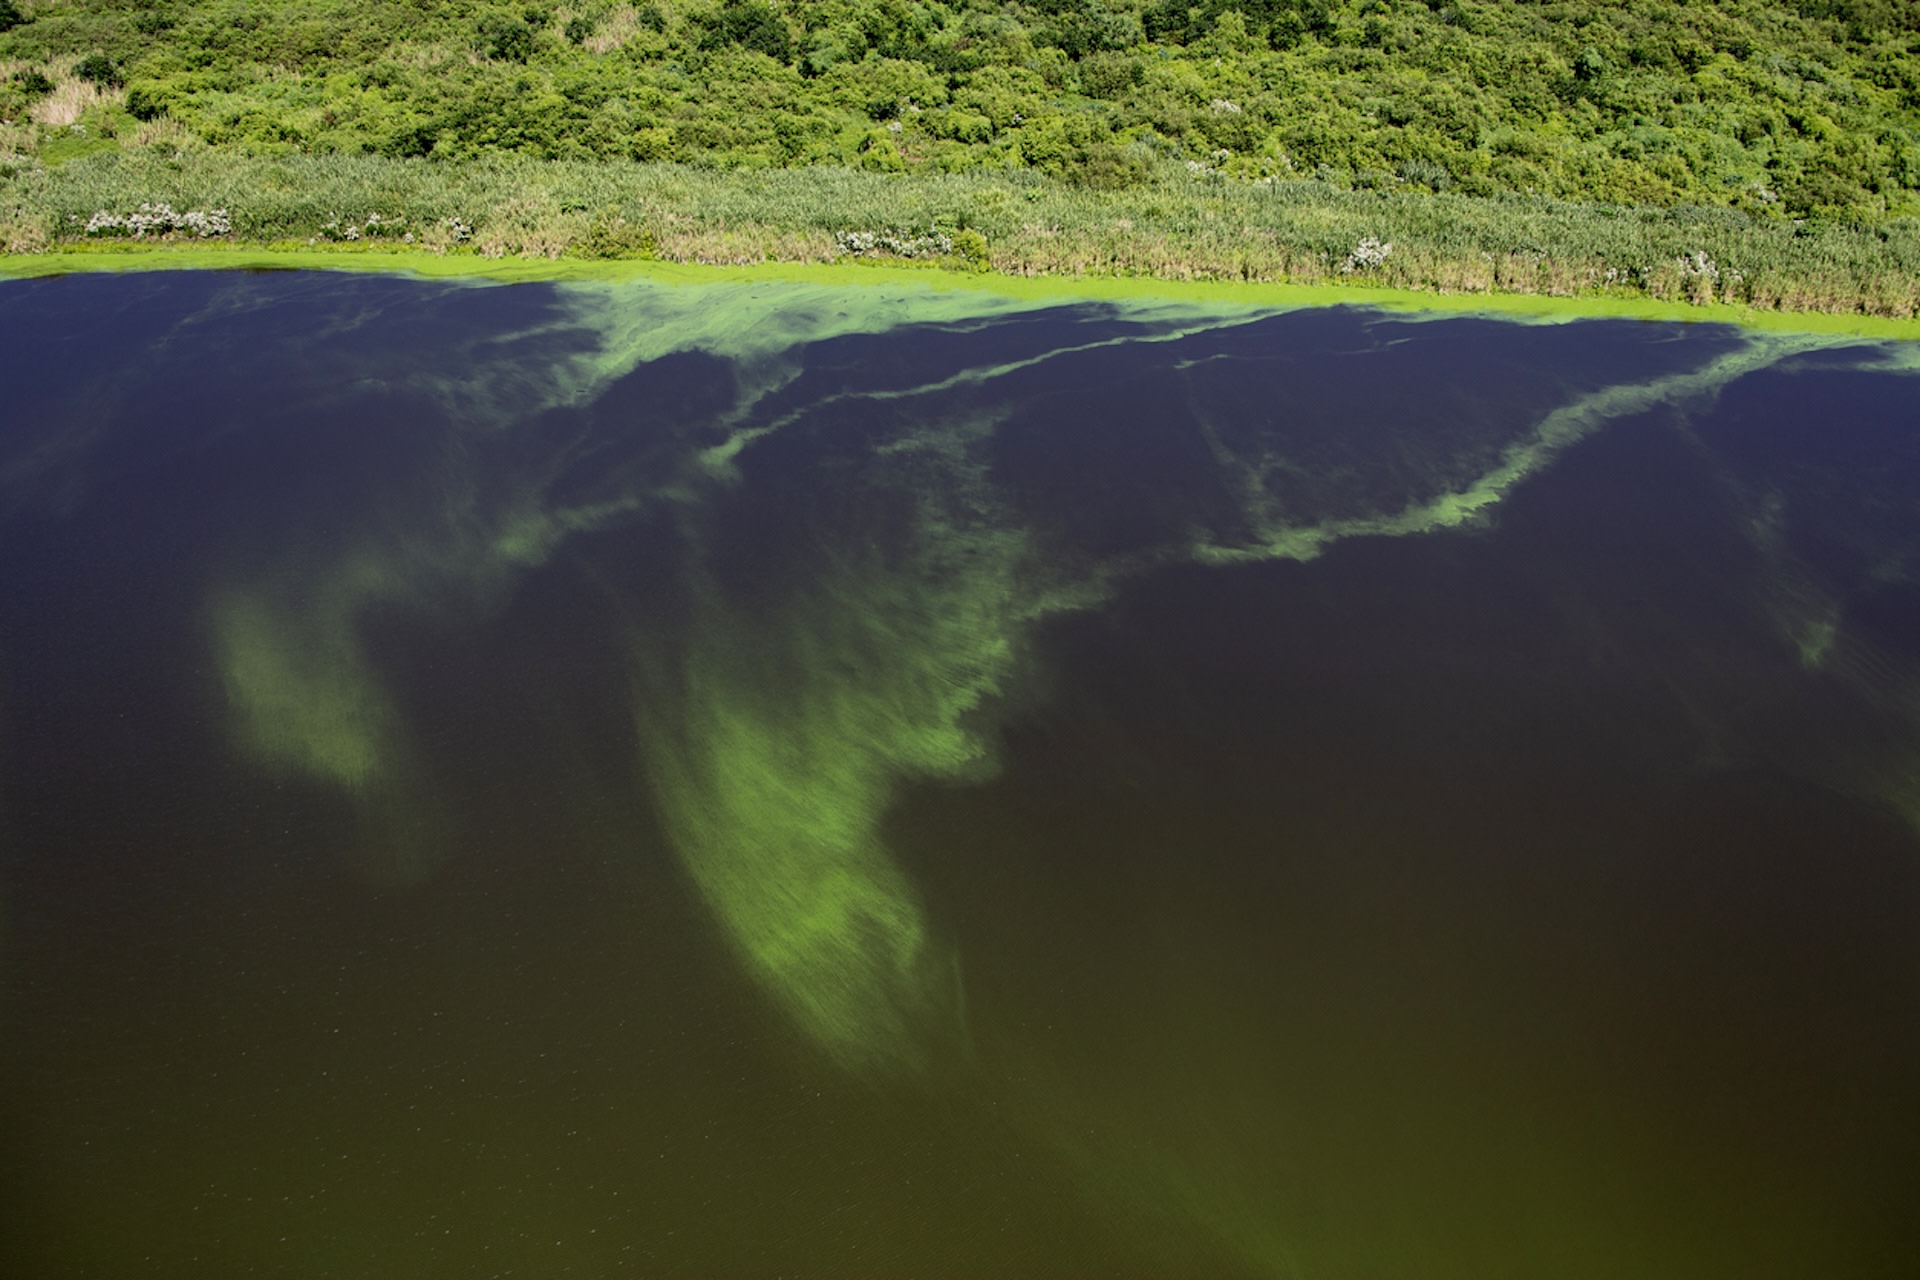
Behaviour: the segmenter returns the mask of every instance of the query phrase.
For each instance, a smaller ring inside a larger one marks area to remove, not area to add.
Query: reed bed
[[[1920,222],[1899,218],[1869,224],[1760,217],[1729,209],[1627,207],[1546,199],[1346,190],[1318,182],[1245,183],[1171,168],[1125,191],[1096,192],[1025,171],[898,175],[825,167],[743,172],[664,164],[489,158],[458,164],[357,155],[250,157],[187,146],[171,135],[54,165],[0,154],[0,246],[15,254],[75,247],[100,239],[98,214],[124,219],[142,206],[226,213],[234,242],[254,244],[389,243],[493,257],[653,257],[682,262],[823,261],[846,256],[850,236],[947,234],[958,247],[954,264],[1024,275],[1130,275],[1182,280],[1336,281],[1451,293],[1598,294],[1687,302],[1725,301],[1778,310],[1912,317],[1920,313]]]

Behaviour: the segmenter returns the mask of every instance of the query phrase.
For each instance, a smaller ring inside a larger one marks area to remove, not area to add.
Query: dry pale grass
[[[30,156],[38,150],[38,131],[31,125],[0,123],[0,157],[13,157]]]
[[[473,244],[477,252],[485,258],[519,257],[555,259],[561,257],[569,247],[585,237],[589,223],[587,216],[576,212],[563,212],[546,192],[514,196],[475,232]]]
[[[495,259],[507,257],[558,259],[585,234],[585,223],[582,219],[577,230],[559,225],[514,232],[500,232],[477,235],[473,243],[482,258]]]
[[[468,242],[468,238],[459,233],[445,221],[428,224],[415,232],[415,244],[420,249],[438,254],[444,254]]]
[[[1440,293],[1455,294],[1481,294],[1493,292],[1496,287],[1494,264],[1490,255],[1476,253],[1465,257],[1440,256],[1427,252],[1407,252],[1397,259],[1389,258],[1388,267],[1407,282],[1408,287],[1427,288]]]
[[[1255,255],[1213,253],[1192,244],[1182,244],[1161,236],[1134,236],[1091,243],[1062,236],[1056,227],[1032,226],[1004,241],[989,244],[989,261],[993,269],[1020,276],[1150,276],[1178,280],[1268,279],[1264,272],[1278,267],[1277,259],[1262,263]]]
[[[132,146],[149,147],[177,152],[200,147],[203,143],[199,136],[175,120],[165,117],[139,124],[131,139]]]
[[[684,223],[665,225],[657,234],[658,256],[663,260],[710,265],[743,265],[771,261],[810,263],[832,262],[840,254],[832,236],[824,231],[779,231],[758,227],[700,227]]]
[[[1909,318],[1916,314],[1915,285],[1910,281],[1895,282],[1880,280],[1861,283],[1841,275],[1784,280],[1763,277],[1743,283],[1741,300],[1751,307],[1785,312],[1855,314],[1894,318]]]
[[[1339,282],[1460,294],[1515,293],[1567,297],[1598,294],[1621,294],[1696,305],[1729,302],[1789,311],[1858,313],[1892,317],[1920,316],[1920,280],[1888,277],[1866,282],[1841,272],[1784,282],[1763,271],[1717,279],[1674,260],[1654,264],[1631,286],[1610,277],[1606,258],[1529,251],[1498,254],[1475,250],[1457,254],[1429,246],[1405,245],[1374,271],[1348,273],[1340,260],[1295,244],[1269,229],[1225,224],[1186,236],[1119,222],[1108,222],[1093,234],[1074,233],[1052,223],[1028,223],[988,243],[990,269],[1013,276],[1122,276],[1187,281],[1244,281],[1307,284]],[[686,215],[657,210],[648,215],[664,260],[726,265],[775,260],[795,262],[829,261],[843,256],[828,234],[744,224],[704,226]]]
[[[472,63],[477,55],[466,49],[456,49],[445,45],[422,43],[404,43],[393,46],[385,55],[397,64],[414,70],[430,72],[446,66],[450,63]]]
[[[1147,276],[1172,280],[1229,280],[1305,284],[1347,282],[1452,294],[1523,293],[1562,297],[1621,292],[1698,305],[1724,301],[1804,311],[1845,310],[1855,306],[1869,314],[1895,316],[1920,314],[1920,281],[1884,280],[1870,288],[1835,280],[1788,290],[1740,278],[1717,281],[1672,262],[1649,271],[1643,289],[1626,288],[1608,278],[1605,260],[1524,252],[1499,255],[1476,251],[1459,256],[1419,245],[1400,248],[1377,270],[1353,273],[1324,255],[1290,244],[1274,233],[1249,226],[1197,237],[1182,237],[1109,224],[1097,241],[1076,237],[1053,225],[1029,224],[989,245],[991,269],[1010,275]]]
[[[13,254],[37,254],[49,251],[54,243],[51,228],[46,218],[16,211],[0,210],[0,253]]]
[[[1902,279],[1884,278],[1875,281],[1869,286],[1863,302],[1863,310],[1868,314],[1910,319],[1920,312],[1920,282],[1909,278]],[[1916,783],[1916,792],[1920,794],[1920,783]]]
[[[596,240],[596,217],[579,211],[539,213],[544,197],[535,197],[510,205],[510,217],[491,217],[468,234],[445,224],[427,229],[420,242],[437,253],[463,246],[487,259],[509,258],[558,259]]]
[[[44,126],[58,128],[72,126],[88,110],[98,104],[120,105],[125,99],[125,90],[117,89],[103,91],[90,82],[66,75],[57,79],[52,93],[32,106],[28,114],[34,122]]]
[[[639,17],[636,9],[631,6],[621,6],[590,36],[582,43],[584,48],[593,54],[604,54],[612,52],[624,46],[640,29]],[[564,25],[564,15],[561,20]]]

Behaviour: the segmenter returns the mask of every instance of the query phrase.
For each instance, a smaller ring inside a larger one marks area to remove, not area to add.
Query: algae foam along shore
[[[1920,649],[1914,348],[1859,318],[1822,333],[1634,315],[1448,313],[1348,291],[1076,286],[846,267],[749,270],[415,258],[410,271],[98,271],[0,280],[16,410],[0,430],[3,991],[0,1084],[35,1123],[0,1129],[22,1195],[0,1210],[0,1263],[45,1276],[200,1263],[338,1274],[381,1259],[416,1276],[524,1269],[1447,1276],[1652,1274],[1893,1276],[1920,1245],[1906,1214],[1920,1122]],[[212,252],[99,261],[330,268],[338,258]]]

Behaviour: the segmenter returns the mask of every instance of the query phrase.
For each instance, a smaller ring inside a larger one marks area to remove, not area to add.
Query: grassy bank
[[[1095,191],[1028,171],[895,175],[826,167],[737,173],[669,164],[489,157],[463,163],[340,155],[261,157],[139,145],[53,164],[0,165],[0,245],[17,254],[157,241],[353,248],[399,247],[489,257],[651,258],[671,262],[724,263],[907,259],[1009,274],[1344,284],[1451,293],[1503,293],[1727,303],[1767,310],[1905,317],[1920,315],[1920,224],[1911,219],[1778,221],[1728,209],[1622,207],[1519,197],[1345,190],[1319,182],[1251,183],[1171,172],[1121,191]]]

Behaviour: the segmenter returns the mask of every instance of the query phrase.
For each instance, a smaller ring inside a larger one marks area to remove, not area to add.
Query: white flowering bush
[[[336,214],[321,227],[319,239],[352,242],[367,238],[377,238],[383,236],[398,236],[411,243],[411,234],[403,230],[405,219],[370,211],[362,220],[344,221]]]
[[[1212,151],[1207,160],[1188,160],[1185,165],[1189,172],[1197,176],[1209,176],[1221,174],[1222,168],[1232,157],[1232,152],[1224,147]]]
[[[177,212],[167,203],[143,203],[137,211],[123,215],[102,209],[95,212],[85,224],[85,234],[90,237],[111,236],[128,236],[139,238],[186,231],[200,238],[229,235],[232,229],[228,213],[225,209]]]
[[[1718,263],[1703,250],[1694,250],[1682,254],[1675,260],[1682,289],[1690,300],[1697,303],[1710,302],[1717,294],[1723,301],[1740,297],[1745,279],[1741,271]]]
[[[1718,283],[1721,278],[1721,272],[1717,263],[1703,251],[1696,250],[1681,256],[1677,261],[1683,277],[1699,277]]]
[[[953,239],[945,233],[935,230],[924,234],[860,231],[835,233],[836,243],[842,253],[857,256],[873,253],[883,253],[904,258],[949,256],[954,252]]]
[[[1349,254],[1341,269],[1343,273],[1375,270],[1382,266],[1391,254],[1393,247],[1391,242],[1384,243],[1372,236],[1362,238]]]

